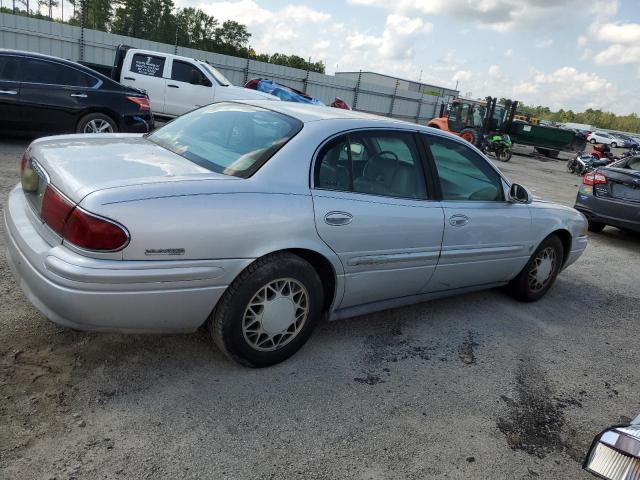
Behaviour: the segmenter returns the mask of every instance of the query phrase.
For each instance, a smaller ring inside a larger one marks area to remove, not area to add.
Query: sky
[[[176,0],[177,6],[197,6],[220,20],[231,19],[246,24],[251,34],[251,46],[259,53],[286,53],[323,61],[329,74],[339,71],[374,71],[451,88],[457,85],[462,95],[479,98],[489,95],[515,99],[529,104],[582,111],[587,108],[597,108],[619,114],[640,113],[640,0],[345,0],[301,1],[273,0]]]

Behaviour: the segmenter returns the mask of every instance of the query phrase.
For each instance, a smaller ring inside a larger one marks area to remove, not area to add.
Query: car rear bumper
[[[251,260],[247,259],[233,260],[128,261],[96,259],[78,255],[62,245],[52,246],[42,237],[32,222],[22,190],[18,185],[10,194],[5,211],[5,231],[8,262],[22,290],[37,309],[55,323],[80,330],[107,331],[138,333],[186,332],[195,331],[205,321],[230,282]]]
[[[154,117],[151,113],[145,114],[127,115],[121,118],[121,133],[146,133],[150,132],[155,128]]]
[[[599,197],[591,194],[579,192],[577,196],[574,208],[582,213],[590,220],[613,226],[625,228],[640,232],[640,203],[636,203],[612,198]]]

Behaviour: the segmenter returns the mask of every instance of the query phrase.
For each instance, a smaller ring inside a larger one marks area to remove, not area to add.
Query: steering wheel
[[[383,155],[392,155],[394,158],[396,162],[400,160],[399,159],[396,153],[392,151],[385,150],[377,153],[371,156],[368,160],[368,162],[370,162],[377,158],[382,156]]]

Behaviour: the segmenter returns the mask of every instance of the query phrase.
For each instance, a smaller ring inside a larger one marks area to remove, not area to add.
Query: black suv
[[[141,90],[122,85],[95,71],[77,63],[54,57],[32,53],[0,49],[0,130],[6,131],[31,133],[97,133],[120,132],[145,133],[153,129],[153,119],[147,95]]]

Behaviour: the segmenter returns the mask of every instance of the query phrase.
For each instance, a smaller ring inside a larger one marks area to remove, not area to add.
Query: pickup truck
[[[111,72],[111,77],[122,84],[143,89],[148,95],[152,112],[157,116],[173,118],[199,107],[215,102],[229,100],[262,99],[280,100],[275,96],[253,90],[235,86],[209,63],[191,58],[166,53],[137,49],[121,45],[116,50],[114,65]]]

